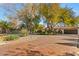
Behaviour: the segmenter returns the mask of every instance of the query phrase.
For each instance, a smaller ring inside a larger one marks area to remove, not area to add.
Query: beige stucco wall
[[[78,36],[79,34],[79,28],[78,30]]]

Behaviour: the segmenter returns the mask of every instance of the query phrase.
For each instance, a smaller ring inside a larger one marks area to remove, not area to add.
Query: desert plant
[[[19,38],[19,36],[17,35],[9,35],[5,37],[4,40],[5,41],[9,41],[14,40]]]
[[[25,29],[21,29],[20,34],[21,32],[20,36],[27,36],[28,35],[28,31]]]

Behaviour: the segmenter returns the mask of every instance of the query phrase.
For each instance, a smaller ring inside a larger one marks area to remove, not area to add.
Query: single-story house
[[[54,27],[54,29],[57,29],[62,30],[62,34],[78,34],[79,36],[79,27]]]

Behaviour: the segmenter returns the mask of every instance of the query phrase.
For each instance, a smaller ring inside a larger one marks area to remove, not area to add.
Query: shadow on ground
[[[70,46],[73,46],[79,48],[79,39],[62,39],[65,40],[72,41],[74,42],[62,43],[55,43],[58,44]]]
[[[63,45],[72,46],[77,47],[77,45],[73,43],[56,43],[59,44]]]
[[[79,39],[62,39],[65,40],[72,41],[79,42]]]
[[[75,54],[71,53],[66,53],[62,56],[75,56]]]

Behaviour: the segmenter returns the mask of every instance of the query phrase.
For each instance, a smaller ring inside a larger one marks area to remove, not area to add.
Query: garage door
[[[78,30],[77,29],[73,30],[66,30],[68,29],[64,30],[64,34],[78,34]]]

